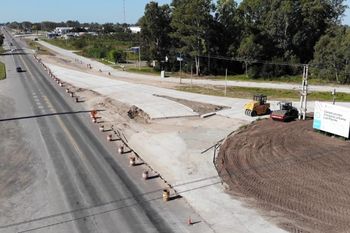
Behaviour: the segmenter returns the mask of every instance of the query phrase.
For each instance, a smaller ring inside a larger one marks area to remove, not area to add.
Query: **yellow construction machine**
[[[263,115],[270,114],[271,110],[270,109],[270,103],[267,103],[267,96],[265,95],[254,95],[253,99],[254,100],[244,105],[245,113],[247,115],[252,117],[259,116]]]

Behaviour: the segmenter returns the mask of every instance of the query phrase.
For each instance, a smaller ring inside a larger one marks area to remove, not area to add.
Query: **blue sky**
[[[124,22],[123,11],[123,0],[54,0],[1,0],[0,19],[0,23],[11,21],[27,21],[38,22],[46,20],[53,21],[58,21],[77,20],[81,22],[96,22],[100,23],[111,22]],[[150,0],[125,0],[126,4],[126,19],[127,23],[136,23],[139,18],[143,15],[145,6]],[[350,25],[350,9],[348,9],[344,18],[344,24]],[[170,0],[158,0],[159,4],[169,3],[172,1]],[[350,4],[350,0],[346,0],[348,6]]]

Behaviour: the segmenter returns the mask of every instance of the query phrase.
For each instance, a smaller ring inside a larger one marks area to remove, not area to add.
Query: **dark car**
[[[22,68],[18,66],[16,69],[17,72],[23,72]]]

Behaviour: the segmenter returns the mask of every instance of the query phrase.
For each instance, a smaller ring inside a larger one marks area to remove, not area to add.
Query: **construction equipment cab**
[[[294,120],[298,117],[299,113],[297,109],[298,108],[293,107],[292,102],[279,102],[278,104],[280,107],[280,109],[272,112],[270,117],[274,120],[286,122]]]
[[[267,103],[267,96],[265,95],[254,95],[253,99],[254,100],[244,105],[245,113],[246,115],[254,117],[255,116],[259,116],[263,115],[270,114],[270,103]]]

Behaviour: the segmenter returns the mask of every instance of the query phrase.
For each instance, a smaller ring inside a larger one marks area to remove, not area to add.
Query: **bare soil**
[[[229,188],[229,192],[237,197],[241,197],[249,206],[257,208],[265,216],[274,217],[278,216],[278,226],[290,232],[349,232],[350,226],[350,142],[337,138],[332,138],[312,130],[312,120],[291,122],[289,123],[275,122],[271,120],[263,120],[254,123],[246,128],[228,138],[221,147],[217,160],[218,173]]]
[[[229,107],[210,104],[194,101],[187,100],[185,99],[175,98],[167,96],[160,95],[156,95],[154,96],[165,98],[172,101],[177,102],[186,106],[190,108],[195,112],[199,113],[200,115],[213,112],[219,111]]]

